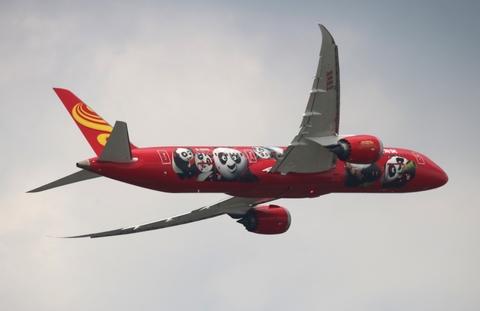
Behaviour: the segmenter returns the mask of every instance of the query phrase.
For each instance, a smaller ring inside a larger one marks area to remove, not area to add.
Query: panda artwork
[[[258,160],[267,159],[279,159],[283,154],[283,149],[276,147],[253,147],[253,149]]]
[[[282,148],[276,147],[268,147],[266,148],[270,151],[271,157],[271,159],[275,159],[276,160],[280,159],[283,155],[284,150]]]
[[[179,178],[183,180],[184,178],[191,179],[197,175],[197,167],[195,164],[194,155],[193,151],[189,148],[178,148],[173,151],[173,163],[172,163],[174,171],[176,172]]]
[[[216,181],[228,181],[249,182],[253,182],[260,181],[258,177],[251,173],[250,169],[248,167],[248,163],[247,159],[243,153],[237,150],[229,148],[218,148],[213,151],[214,156],[214,160],[216,172]]]
[[[348,187],[367,187],[373,185],[381,176],[381,170],[379,166],[375,163],[371,164],[356,164],[345,162],[346,166],[346,176],[344,185]]]
[[[213,179],[213,166],[214,164],[211,156],[207,153],[202,151],[203,152],[197,152],[195,155],[195,164],[197,168],[198,172],[197,181],[212,181]]]
[[[258,160],[259,159],[269,159],[271,158],[271,154],[269,150],[267,148],[261,147],[253,147],[253,149]]]
[[[217,172],[217,180],[230,181],[236,181],[248,166],[247,160],[243,154],[239,151],[234,149],[226,148],[218,148],[214,150],[214,159],[215,165]]]
[[[413,179],[415,175],[417,166],[415,162],[406,159],[402,157],[394,156],[388,160],[385,164],[384,169],[384,174],[382,178],[382,188],[400,188],[405,186],[407,182]]]

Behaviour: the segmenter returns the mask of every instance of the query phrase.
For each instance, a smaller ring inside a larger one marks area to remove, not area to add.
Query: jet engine
[[[368,135],[358,135],[354,136],[345,137],[339,140],[337,145],[328,148],[329,150],[335,154],[340,160],[347,162],[358,164],[371,164],[377,162],[381,157],[383,153],[383,144],[378,138]]]
[[[240,219],[236,222],[243,224],[248,231],[260,234],[280,234],[286,232],[289,228],[291,221],[291,216],[287,209],[276,205],[269,205],[267,206],[258,206],[251,209]]]

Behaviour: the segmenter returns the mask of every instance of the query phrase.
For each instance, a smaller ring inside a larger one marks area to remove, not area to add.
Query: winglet
[[[100,155],[113,128],[103,119],[71,92],[69,90],[58,88],[52,88],[56,93],[74,120],[96,154]]]

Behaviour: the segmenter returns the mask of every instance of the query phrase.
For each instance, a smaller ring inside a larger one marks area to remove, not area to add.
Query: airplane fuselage
[[[357,164],[345,162],[337,159],[334,169],[320,173],[271,173],[270,169],[286,148],[282,147],[200,147],[157,147],[132,149],[133,162],[125,163],[106,162],[98,161],[97,157],[88,160],[88,167],[80,166],[100,175],[131,184],[155,190],[174,193],[225,193],[233,196],[262,198],[264,197],[301,198],[315,197],[334,192],[367,192],[371,193],[394,192],[399,193],[421,191],[435,188],[447,183],[448,177],[436,164],[425,156],[415,151],[397,148],[384,148],[383,154],[378,162],[371,164]]]

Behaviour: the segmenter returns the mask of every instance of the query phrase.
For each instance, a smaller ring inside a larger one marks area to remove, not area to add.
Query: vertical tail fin
[[[81,131],[96,154],[100,156],[113,128],[103,119],[71,92],[69,90],[58,88],[54,88],[54,90],[70,114]],[[132,144],[131,148],[135,148]]]

